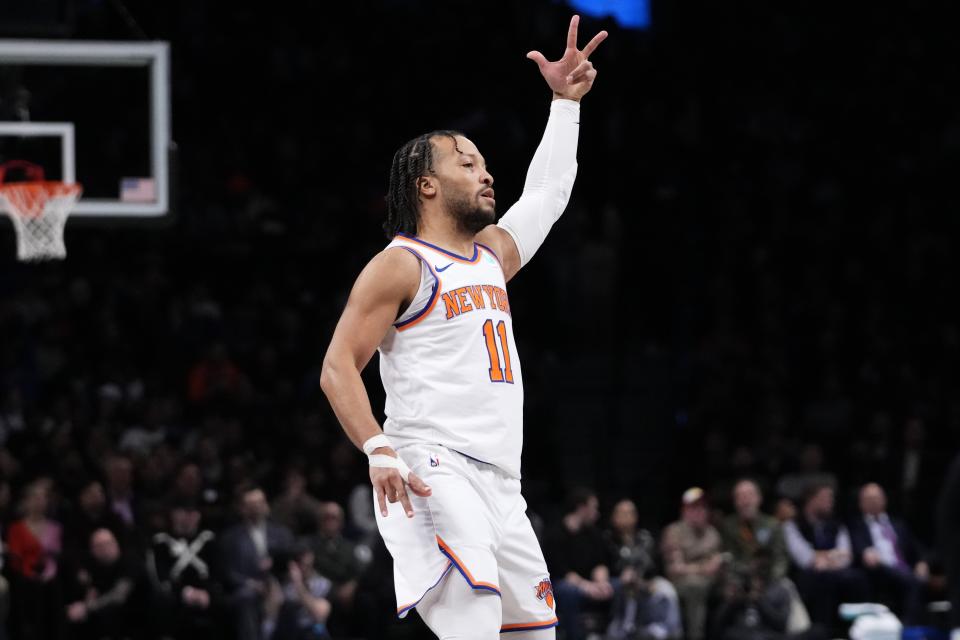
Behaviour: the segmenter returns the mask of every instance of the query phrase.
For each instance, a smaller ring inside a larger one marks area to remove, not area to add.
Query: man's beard
[[[496,221],[495,211],[482,208],[476,197],[459,194],[446,199],[446,207],[449,214],[455,221],[459,231],[469,234],[475,234]]]

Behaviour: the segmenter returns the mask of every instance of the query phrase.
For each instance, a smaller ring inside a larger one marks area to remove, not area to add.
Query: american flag
[[[121,179],[120,188],[120,200],[123,202],[152,202],[156,201],[156,187],[154,178],[142,178],[126,177]]]

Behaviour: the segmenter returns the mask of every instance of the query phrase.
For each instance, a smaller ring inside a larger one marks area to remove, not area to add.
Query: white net
[[[0,185],[0,208],[12,219],[17,237],[17,258],[22,261],[36,261],[62,259],[67,255],[64,240],[64,229],[67,218],[81,192],[80,185],[45,181],[9,183]]]

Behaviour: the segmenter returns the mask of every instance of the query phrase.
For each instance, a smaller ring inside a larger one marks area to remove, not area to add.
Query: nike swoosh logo
[[[435,267],[436,271],[440,272],[444,271],[448,268],[453,265],[453,263],[449,263],[449,264],[441,268],[441,267],[435,265]]]

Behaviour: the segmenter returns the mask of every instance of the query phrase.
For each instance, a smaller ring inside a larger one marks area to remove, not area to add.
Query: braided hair
[[[392,238],[399,233],[416,234],[420,213],[420,198],[417,180],[433,170],[436,148],[432,141],[434,137],[448,137],[453,140],[455,148],[459,151],[455,136],[464,134],[453,130],[437,130],[419,136],[405,143],[394,155],[390,172],[388,192],[386,196],[387,216],[383,226],[388,238]]]

